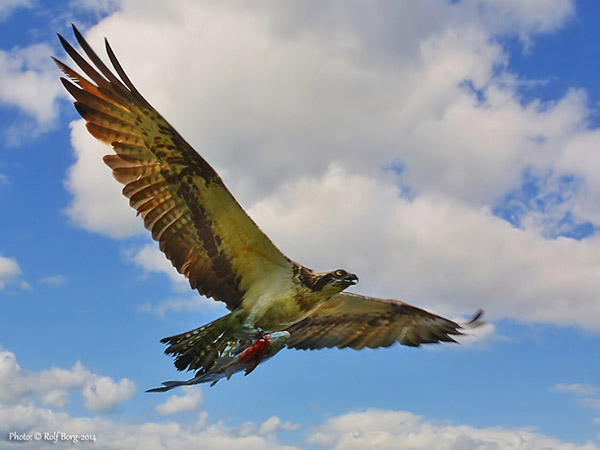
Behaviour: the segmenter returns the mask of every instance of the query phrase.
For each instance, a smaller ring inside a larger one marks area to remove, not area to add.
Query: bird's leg
[[[252,343],[257,339],[263,338],[265,334],[263,330],[259,327],[255,327],[252,324],[244,323],[241,328],[240,333],[235,335],[235,337],[241,340],[246,340]]]

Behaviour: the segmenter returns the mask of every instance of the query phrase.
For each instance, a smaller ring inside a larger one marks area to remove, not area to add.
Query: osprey
[[[462,325],[400,301],[375,298],[344,292],[346,288],[357,283],[359,277],[343,269],[315,271],[295,262],[283,254],[250,218],[228,190],[218,174],[142,96],[125,73],[106,39],[106,50],[116,74],[103,63],[74,26],[74,35],[90,62],[85,59],[59,34],[60,43],[87,78],[55,58],[55,62],[67,78],[61,77],[62,84],[75,100],[75,108],[85,120],[88,131],[97,139],[111,146],[115,153],[104,156],[103,160],[112,170],[115,179],[124,185],[123,192],[174,267],[189,280],[190,286],[202,295],[224,302],[231,313],[192,331],[162,339],[168,346],[165,352],[174,356],[177,370],[197,370],[195,377],[187,382],[166,382],[163,391],[179,385],[213,381],[241,370],[248,374],[259,364],[285,347],[298,349],[386,347],[396,342],[409,346],[455,340],[451,336],[462,334],[462,329],[479,325],[480,311],[468,322]]]

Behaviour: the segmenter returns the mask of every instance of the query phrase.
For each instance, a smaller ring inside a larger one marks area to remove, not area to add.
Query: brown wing
[[[112,146],[116,154],[104,156],[104,161],[113,171],[114,178],[124,185],[123,193],[144,220],[144,224],[172,264],[189,279],[191,287],[206,296],[226,302],[228,309],[234,309],[241,301],[245,292],[259,279],[279,270],[289,271],[291,278],[291,263],[248,216],[227,189],[218,174],[138,92],[122,69],[106,40],[106,50],[117,75],[104,65],[74,26],[75,37],[92,64],[88,63],[74,48],[59,35],[63,47],[91,82],[55,58],[56,63],[71,81],[61,77],[62,84],[75,99],[75,108],[86,121],[87,128],[94,137]]]
[[[480,325],[481,310],[466,324],[462,325],[402,302],[394,300],[385,300],[348,293],[341,293],[326,302],[308,317],[287,329],[292,334],[287,344],[288,348],[305,349],[317,349],[335,347],[343,348],[348,347],[353,349],[387,347],[396,342],[410,346],[418,346],[423,343],[456,342],[451,336],[464,334],[460,330],[466,327],[472,328]]]

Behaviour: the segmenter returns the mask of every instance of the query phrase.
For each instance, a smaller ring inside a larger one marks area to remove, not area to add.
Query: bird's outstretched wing
[[[75,100],[75,107],[85,120],[87,128],[94,137],[112,146],[116,154],[106,155],[104,161],[113,171],[114,177],[124,185],[123,193],[142,217],[145,225],[175,268],[189,279],[190,285],[204,295],[225,302],[229,309],[234,309],[241,301],[245,292],[258,280],[275,271],[291,271],[292,264],[247,215],[228,190],[217,173],[139,93],[121,67],[107,41],[106,50],[116,74],[111,71],[94,52],[74,26],[75,37],[92,64],[86,61],[63,37],[59,38],[65,50],[88,79],[55,58],[56,63],[69,79],[61,78],[62,83]]]
[[[418,346],[424,343],[455,342],[451,335],[462,335],[461,329],[478,327],[482,314],[481,310],[466,324],[460,324],[399,301],[374,298],[343,292],[324,303],[308,317],[287,329],[291,336],[287,344],[288,348],[305,349],[317,349],[333,347],[359,349],[366,347],[373,348],[389,346],[396,342],[410,346]]]

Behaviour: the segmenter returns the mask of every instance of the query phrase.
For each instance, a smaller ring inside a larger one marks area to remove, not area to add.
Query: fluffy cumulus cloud
[[[183,275],[179,274],[170,261],[168,261],[160,251],[157,244],[151,243],[144,246],[134,251],[127,252],[128,259],[147,273],[162,273],[168,276],[173,284],[178,290],[185,291],[189,290],[189,282]]]
[[[47,409],[27,405],[11,408],[0,408],[0,431],[8,436],[11,430],[17,429],[21,433],[33,435],[37,431],[50,434],[56,430],[64,430],[65,435],[83,437],[93,442],[93,448],[106,450],[113,449],[169,449],[200,448],[210,450],[294,450],[299,448],[283,444],[272,434],[260,434],[256,427],[231,428],[220,422],[212,423],[207,421],[207,414],[203,412],[197,415],[197,419],[190,425],[183,425],[172,421],[163,422],[125,423],[99,418],[88,418],[74,417],[64,413],[57,413]],[[4,441],[5,448],[26,449],[44,448],[33,439],[28,442]],[[78,446],[88,443],[80,439]],[[44,441],[44,444],[51,445],[53,441]],[[65,444],[58,435],[59,444]]]
[[[102,157],[106,152],[106,147],[89,136],[86,130],[83,120],[72,122],[71,143],[76,152],[77,161],[69,170],[65,184],[66,188],[74,195],[74,199],[65,211],[68,216],[74,224],[86,229],[119,238],[141,232],[142,226],[140,222],[136,221],[135,213],[128,205],[127,199],[121,195],[121,187],[114,181],[110,172],[103,162]]]
[[[442,450],[463,449],[513,449],[528,450],[548,448],[566,450],[584,449],[589,450],[598,449],[593,443],[581,446],[563,442],[536,432],[532,429],[478,428],[463,425],[455,426],[442,423],[429,422],[409,412],[373,410],[351,413],[329,419],[323,424],[313,428],[309,433],[308,442],[319,447],[340,450],[371,448],[393,449],[397,448],[418,449],[438,449]]]
[[[198,386],[184,386],[182,389],[185,395],[172,395],[164,402],[156,405],[156,411],[162,415],[169,415],[181,412],[198,410],[200,408],[202,401],[202,392]]]
[[[6,407],[13,405],[22,405],[35,402],[63,409],[69,401],[69,394],[73,392],[80,392],[88,409],[95,412],[110,412],[120,403],[130,400],[135,392],[135,385],[133,381],[123,378],[117,382],[110,378],[94,374],[78,362],[70,369],[53,368],[37,372],[29,372],[22,370],[13,352],[0,349],[0,404]]]
[[[0,102],[16,107],[32,120],[32,122],[18,122],[9,129],[8,144],[18,144],[24,133],[30,134],[48,129],[53,123],[58,114],[57,99],[62,94],[60,85],[56,81],[56,69],[49,58],[52,53],[50,46],[43,44],[36,44],[23,48],[14,48],[10,51],[0,50]]]
[[[15,282],[21,273],[21,270],[19,266],[17,261],[13,258],[4,257],[0,255],[0,290],[3,290],[8,283]]]
[[[533,0],[523,1],[515,0],[488,2],[483,2],[476,0],[468,0],[464,2],[471,8],[477,8],[487,26],[497,32],[509,31],[517,34],[528,44],[531,34],[552,31],[574,16],[575,9],[573,3],[569,1],[557,0],[546,1],[542,0]]]
[[[305,262],[321,267],[344,266],[362,275],[355,290],[414,300],[448,314],[483,307],[491,317],[512,316],[522,320],[584,325],[592,329],[599,329],[595,318],[600,312],[596,298],[600,273],[600,241],[596,238],[580,241],[566,238],[548,239],[528,230],[519,230],[485,210],[476,210],[445,195],[422,194],[412,201],[399,195],[398,188],[379,180],[349,173],[333,166],[321,179],[306,178],[282,190],[278,198],[274,196],[256,205],[251,211],[259,221],[268,224],[267,231],[278,242],[287,242],[287,254],[299,255]],[[328,244],[317,251],[295,240],[300,233],[305,233],[312,240]],[[373,261],[382,269],[372,271]],[[313,217],[323,218],[318,223]]]
[[[540,7],[537,1],[383,3],[372,9],[353,1],[341,8],[334,2],[263,2],[243,6],[230,2],[195,2],[181,0],[167,4],[125,1],[121,12],[102,21],[86,33],[92,45],[101,50],[101,38],[107,36],[136,86],[220,173],[235,195],[280,247],[294,259],[318,269],[342,266],[360,274],[362,292],[414,301],[450,314],[482,307],[492,318],[509,317],[520,320],[575,325],[597,330],[600,242],[595,234],[578,241],[567,236],[565,216],[574,224],[600,224],[598,131],[586,127],[590,112],[585,91],[574,89],[552,102],[523,101],[519,88],[528,81],[510,71],[500,36],[515,36],[530,46],[536,34],[554,32],[574,16],[573,1],[552,0],[552,7]],[[95,142],[78,122],[71,131],[77,159],[66,180],[74,199],[67,212],[78,226],[118,238],[140,232],[142,227],[99,158],[108,149]],[[509,194],[522,188],[524,173],[534,174],[549,194],[561,199],[542,209],[520,202],[517,222],[497,213],[499,204],[515,209]],[[148,270],[165,272],[176,279],[173,271],[143,248],[135,260]]]
[[[587,396],[596,394],[600,389],[595,386],[576,383],[574,384],[569,384],[559,383],[553,387],[553,390],[560,392]]]
[[[182,389],[183,395],[173,395],[155,408],[162,416],[184,411],[195,417],[188,426],[169,421],[125,423],[97,416],[91,418],[74,416],[63,410],[70,400],[69,392],[81,391],[84,406],[95,413],[111,412],[118,404],[130,400],[135,390],[133,382],[125,378],[118,381],[92,373],[78,362],[71,369],[53,368],[37,372],[30,372],[21,368],[13,352],[0,349],[0,437],[3,443],[1,448],[43,448],[55,439],[64,445],[65,437],[45,437],[45,432],[52,436],[56,432],[86,440],[93,440],[95,449],[137,448],[141,449],[154,448],[176,449],[187,448],[225,449],[293,449],[280,442],[277,433],[296,430],[297,426],[273,417],[260,424],[247,423],[238,427],[228,427],[223,422],[211,423],[207,412],[200,409],[202,400],[201,390],[197,387]],[[32,436],[29,441],[10,439],[11,433]],[[33,438],[36,432],[42,433],[40,441]]]
[[[91,411],[101,413],[112,412],[118,404],[125,401],[130,400],[133,396],[136,390],[134,381],[124,378],[116,382],[111,377],[94,377],[87,385],[82,392],[85,407]]]
[[[157,448],[172,449],[201,447],[207,449],[275,449],[290,450],[298,447],[286,445],[287,433],[300,431],[302,437],[293,438],[301,448],[308,445],[324,448],[347,449],[371,448],[458,449],[504,448],[509,449],[597,449],[593,444],[578,446],[538,433],[534,429],[482,428],[433,422],[406,411],[369,410],[330,417],[310,429],[301,430],[300,426],[273,416],[260,423],[248,422],[235,426],[211,419],[208,412],[202,409],[202,391],[198,386],[186,387],[156,404],[157,420],[126,422],[100,416],[80,417],[66,412],[65,406],[74,399],[69,393],[75,391],[82,392],[84,406],[95,412],[111,412],[117,405],[130,399],[135,389],[132,382],[125,378],[118,381],[92,373],[78,362],[71,369],[53,368],[36,372],[26,371],[20,367],[13,352],[0,349],[0,435],[6,448],[40,448],[40,440],[21,441],[9,440],[10,433],[33,436],[35,432],[50,434],[56,431],[83,439],[94,439],[94,447],[102,449],[135,448]],[[559,385],[558,390],[575,391],[589,392],[589,388],[582,385]],[[186,413],[186,423],[177,423],[166,417],[181,412]]]

